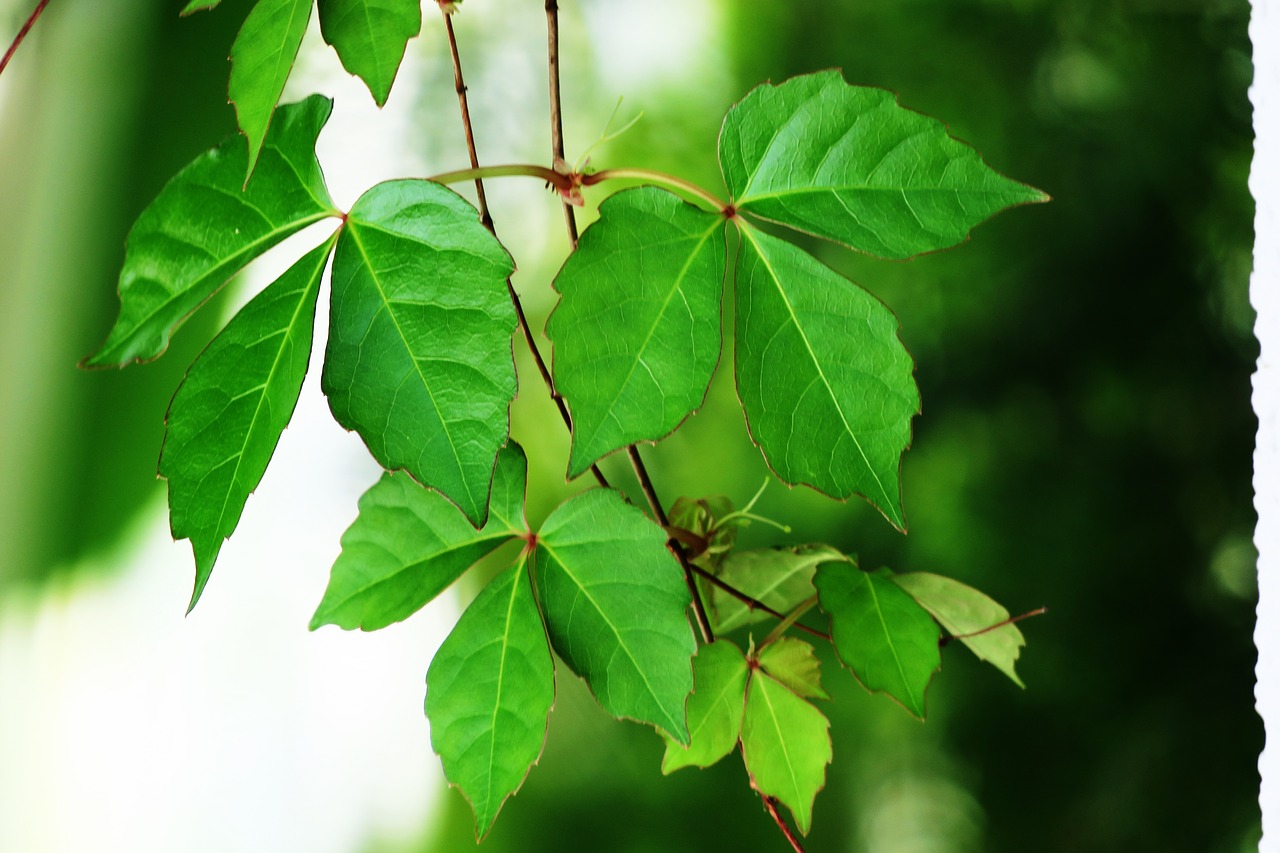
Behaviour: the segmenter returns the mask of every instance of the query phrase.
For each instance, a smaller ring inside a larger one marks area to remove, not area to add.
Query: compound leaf
[[[796,694],[804,698],[830,698],[821,685],[820,664],[814,653],[813,646],[799,639],[783,636],[760,649],[757,658],[764,670]]]
[[[231,49],[231,67],[228,95],[235,108],[239,125],[248,140],[248,164],[245,178],[246,184],[254,168],[278,101],[298,52],[311,15],[312,0],[259,0],[245,20]]]
[[[721,565],[717,574],[725,583],[781,613],[787,613],[815,593],[812,583],[813,575],[818,565],[827,561],[843,561],[848,558],[828,545],[804,545],[787,548],[775,548],[734,551]],[[746,604],[708,582],[705,587],[710,596],[714,629],[718,635],[769,618],[767,612],[749,609]]]
[[[749,672],[748,664],[742,652],[732,643],[723,639],[699,648],[693,662],[694,690],[688,701],[687,710],[690,738],[688,746],[682,745],[663,732],[665,751],[662,763],[662,773],[667,774],[686,766],[709,767],[731,752],[738,741],[742,724],[745,691]]]
[[[167,348],[171,332],[244,265],[297,230],[327,217],[339,215],[329,197],[314,151],[317,136],[331,113],[332,101],[313,95],[302,102],[281,107],[268,132],[252,185],[243,190],[248,158],[245,140],[237,137],[205,153],[180,171],[141,214],[130,231],[119,284],[120,314],[101,349],[82,363],[84,367],[120,366],[157,357]]]
[[[690,659],[696,651],[686,615],[692,599],[678,563],[666,545],[667,533],[613,490],[593,489],[569,499],[552,513],[536,536],[535,584],[553,647],[575,673],[583,677],[604,709],[612,715],[650,723],[684,745],[689,742],[684,703],[694,685]]]
[[[829,614],[834,645],[838,656],[868,690],[887,693],[920,719],[925,716],[925,692],[934,672],[940,667],[939,628],[931,616],[884,573],[865,573],[851,563],[828,563],[819,567],[814,579],[822,609]]]
[[[573,433],[568,476],[577,477],[603,455],[641,440],[657,440],[672,432],[703,400],[720,354],[720,303],[725,265],[723,216],[702,211],[661,188],[642,187],[615,194],[601,203],[599,220],[590,226],[554,281],[561,298],[546,327],[553,344],[555,381],[573,413]]]
[[[744,761],[754,787],[763,794],[777,798],[790,809],[802,834],[807,834],[811,823],[813,801],[825,781],[825,768],[832,758],[828,719],[815,707],[798,696],[776,679],[757,669],[753,673],[747,689],[741,739]]]
[[[721,168],[737,208],[881,257],[898,259],[950,247],[964,240],[971,229],[1005,207],[1049,200],[1045,193],[1007,178],[989,168],[975,150],[949,136],[943,123],[899,106],[893,93],[880,89],[851,86],[834,70],[796,77],[778,85],[760,85],[726,115],[719,141]]]
[[[517,790],[540,755],[555,694],[554,668],[548,643],[529,580],[524,558],[492,580],[468,607],[431,662],[427,676],[426,713],[429,719],[432,747],[440,755],[447,779],[461,790],[473,808],[478,841],[488,834],[505,799]]]
[[[377,461],[389,470],[402,469],[455,502],[477,528],[485,524],[494,459],[509,434],[508,408],[517,388],[511,340],[517,322],[505,283],[514,266],[507,252],[480,223],[475,208],[444,186],[423,180],[398,180],[377,185],[365,193],[351,209],[336,248],[332,276],[332,308],[322,384],[337,422],[359,433]]]
[[[240,310],[190,367],[171,404],[166,421],[166,436],[159,464],[159,474],[168,480],[171,528],[175,539],[190,538],[197,563],[196,582],[189,609],[195,606],[208,580],[223,541],[235,530],[247,499],[259,483],[294,410],[308,366],[317,297],[322,274],[334,242],[332,238],[306,255]]]
[[[321,32],[325,42],[334,48],[346,71],[363,79],[379,108],[385,104],[404,55],[408,40],[418,35],[421,28],[421,12],[419,0],[317,0]]]
[[[1015,664],[1026,641],[1016,624],[1008,623],[1009,612],[982,592],[952,579],[934,574],[917,572],[892,576],[893,580],[923,607],[951,634],[961,641],[981,660],[988,661],[1021,687],[1025,687],[1015,671]]]
[[[735,360],[738,389],[752,436],[777,475],[788,484],[805,484],[838,499],[861,493],[897,528],[905,529],[899,474],[901,455],[911,441],[911,419],[920,409],[920,398],[913,376],[913,360],[897,337],[898,319],[877,299],[791,244],[746,225],[738,269]]]
[[[494,479],[492,507],[488,524],[477,531],[450,501],[420,485],[403,473],[385,474],[359,501],[359,515],[342,537],[342,550],[334,565],[328,587],[310,625],[313,630],[327,623],[346,629],[375,630],[407,618],[440,593],[481,558],[524,530],[523,507],[527,463],[521,449],[512,442],[501,452]]]

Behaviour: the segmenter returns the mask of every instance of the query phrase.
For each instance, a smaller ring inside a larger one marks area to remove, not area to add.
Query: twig
[[[786,615],[762,602],[739,590],[708,571],[694,564],[692,568],[694,572],[712,584],[743,603],[751,610],[760,610],[780,620],[786,620]],[[796,621],[793,626],[811,635],[828,641],[832,640],[831,635]]]
[[[11,45],[0,60],[0,74],[2,74],[18,47],[24,40],[47,5],[50,0],[41,0],[20,29]]]
[[[571,416],[563,399],[555,389],[553,378],[540,352],[524,311],[522,303],[509,278],[505,282],[517,316],[519,325],[540,374],[568,429],[572,432]],[[450,13],[441,5],[452,58],[456,90],[459,101],[465,136],[472,169],[479,169],[478,154],[476,148],[458,47]],[[490,232],[496,234],[492,218],[488,208],[482,179],[476,176],[475,182],[479,210],[482,222]],[[593,464],[590,469],[600,485],[607,488],[609,483],[597,465]]]
[[[796,853],[806,853],[803,847],[783,818],[777,808],[777,803],[776,799],[761,792],[761,796],[765,806],[769,813],[784,835]]]

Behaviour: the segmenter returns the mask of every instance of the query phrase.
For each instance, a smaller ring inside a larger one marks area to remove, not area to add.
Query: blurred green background
[[[850,82],[894,89],[906,106],[943,119],[1000,171],[1050,192],[1053,203],[1009,212],[979,228],[966,246],[904,263],[882,263],[815,241],[806,246],[883,299],[899,315],[925,403],[903,471],[910,536],[899,536],[864,503],[836,504],[803,490],[769,489],[760,508],[795,528],[783,541],[829,541],[873,565],[946,574],[984,589],[1016,613],[1045,605],[1049,615],[1024,623],[1023,691],[952,646],[930,691],[928,723],[920,725],[825,661],[835,759],[816,807],[811,851],[1242,851],[1257,848],[1257,758],[1263,729],[1252,708],[1254,570],[1249,377],[1257,353],[1248,298],[1253,206],[1246,184],[1251,153],[1249,7],[1244,0],[917,0],[793,4],[707,0],[654,3],[664,27],[644,30],[623,0],[563,0],[564,74],[570,160],[591,142],[619,94],[641,124],[592,156],[597,165],[636,165],[679,174],[718,189],[714,140],[724,110],[760,81],[838,66]],[[154,473],[168,396],[218,318],[204,310],[156,365],[117,373],[78,373],[73,365],[99,342],[115,313],[114,283],[131,219],[183,163],[235,129],[225,95],[227,50],[250,2],[226,0],[216,12],[179,20],[173,1],[113,0],[50,6],[44,36],[19,51],[0,111],[0,357],[0,591],[40,589],[65,568],[112,544],[136,514],[163,501]],[[660,743],[650,730],[607,720],[575,679],[562,675],[546,753],[485,844],[487,851],[785,849],[733,756],[711,770],[659,775]],[[540,1],[468,0],[456,22],[469,68],[482,160],[546,159],[545,95],[537,66],[512,65],[509,42],[536,56],[545,41]],[[767,475],[733,402],[731,365],[725,360],[704,411],[646,456],[663,497],[723,493],[744,501]],[[563,258],[564,239],[551,198],[530,233],[497,191],[494,215],[522,270],[518,283],[539,326],[553,302],[546,283]],[[421,134],[412,141],[440,171],[463,163],[439,19],[427,14]],[[526,361],[514,432],[534,459],[535,517],[561,498],[565,438]],[[461,797],[450,791],[443,819],[414,850],[470,849],[471,817]],[[6,40],[28,9],[17,2],[1,7]],[[531,82],[540,101],[511,106]],[[753,528],[750,542],[777,542],[779,535]]]

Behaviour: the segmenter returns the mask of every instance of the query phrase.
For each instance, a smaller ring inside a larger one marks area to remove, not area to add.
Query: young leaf
[[[938,625],[921,606],[884,574],[863,572],[851,563],[827,563],[819,567],[814,579],[822,609],[829,614],[834,645],[838,655],[869,691],[887,693],[921,720],[925,714],[925,692],[933,674],[940,666]]]
[[[554,668],[546,636],[529,581],[524,558],[492,580],[466,610],[431,662],[427,676],[426,713],[429,719],[432,747],[441,757],[447,779],[462,791],[474,810],[477,841],[487,834],[505,800],[518,789],[541,753],[554,696]]]
[[[574,417],[569,477],[579,476],[603,455],[641,440],[657,440],[672,432],[703,400],[720,354],[720,304],[725,263],[723,217],[700,210],[662,189],[642,187],[615,194],[601,203],[599,220],[588,228],[554,282],[562,297],[545,328],[554,345],[554,378]]]
[[[726,115],[718,144],[722,171],[737,209],[833,240],[874,255],[896,260],[950,247],[964,240],[972,228],[1007,206],[1047,201],[1045,193],[1002,176],[987,166],[975,150],[949,136],[942,122],[900,107],[891,91],[848,85],[836,70],[795,77],[779,85],[760,85]]]
[[[757,657],[761,667],[790,690],[803,698],[830,699],[821,685],[820,664],[815,656],[813,646],[801,640],[783,636],[761,648]]]
[[[195,606],[207,582],[222,543],[234,531],[246,501],[260,481],[297,403],[310,358],[315,310],[319,286],[335,238],[330,239],[306,255],[241,309],[191,366],[173,398],[166,421],[166,435],[159,463],[159,474],[168,480],[171,530],[175,539],[190,538],[196,560],[196,582],[189,609]]]
[[[706,548],[690,556],[690,561],[708,570],[715,570],[732,551],[740,526],[732,523],[720,524],[720,520],[734,511],[733,503],[726,496],[709,496],[697,499],[679,496],[673,503],[668,512],[669,525],[688,531],[706,542]]]
[[[506,443],[509,428],[508,407],[517,390],[511,339],[517,320],[504,282],[514,269],[509,255],[479,221],[475,208],[440,184],[415,179],[382,183],[367,191],[353,206],[337,245],[332,274],[332,308],[322,384],[337,422],[359,433],[375,458],[388,470],[402,469],[455,502],[477,528],[487,519],[490,482],[498,449]]]
[[[797,547],[734,551],[722,564],[718,575],[724,582],[779,612],[786,613],[814,594],[812,579],[817,566],[823,562],[848,560],[843,554],[827,545],[805,545]],[[717,634],[725,633],[769,617],[762,611],[752,611],[747,605],[715,586],[708,584],[713,614],[713,626]]]
[[[898,321],[882,303],[799,248],[746,225],[738,269],[735,360],[738,390],[752,436],[779,478],[790,484],[805,484],[840,500],[854,493],[864,495],[896,528],[905,530],[899,475],[901,455],[911,441],[911,419],[920,409],[920,398],[913,376],[913,360],[897,337]]]
[[[342,537],[342,552],[333,567],[329,584],[310,625],[313,630],[327,623],[347,629],[375,630],[407,618],[435,597],[477,561],[525,529],[523,515],[526,463],[522,450],[512,442],[500,454],[494,481],[490,519],[483,529],[476,530],[452,503],[401,473],[385,475],[359,499],[359,516]]]
[[[979,591],[952,579],[930,573],[908,573],[893,576],[893,580],[933,616],[945,629],[968,647],[981,660],[988,661],[1021,687],[1026,687],[1015,672],[1015,664],[1026,641],[1015,623],[1004,624],[1009,618],[1009,611]]]
[[[688,701],[687,709],[690,740],[687,748],[662,732],[665,748],[661,771],[666,775],[686,766],[709,767],[731,752],[738,741],[742,723],[745,692],[749,670],[743,652],[729,641],[720,640],[699,649],[693,662],[694,690]]]
[[[536,589],[554,649],[574,671],[585,679],[603,708],[612,715],[650,723],[683,744],[690,742],[684,704],[694,684],[690,659],[696,648],[686,613],[692,599],[677,562],[666,546],[666,533],[613,490],[593,489],[569,499],[552,513],[538,533],[534,567]]]
[[[214,9],[222,0],[190,0],[190,2],[183,8],[179,14],[184,17],[198,11]]]
[[[753,673],[747,689],[741,739],[744,761],[754,787],[762,793],[776,798],[790,808],[801,834],[807,834],[811,823],[813,801],[825,781],[825,766],[831,762],[832,754],[827,718],[810,703],[803,700],[774,678],[757,669]]]
[[[325,42],[334,48],[346,71],[363,79],[379,108],[385,104],[404,55],[408,40],[418,35],[421,28],[421,12],[419,0],[317,0],[321,31]]]
[[[228,92],[229,98],[235,107],[238,123],[248,140],[248,164],[245,178],[246,184],[253,171],[275,109],[299,49],[310,18],[312,0],[259,0],[245,20],[231,50],[231,69]]]
[[[314,150],[318,134],[331,113],[332,101],[315,95],[301,102],[281,107],[268,133],[252,187],[242,190],[247,169],[247,146],[239,136],[203,154],[178,173],[139,217],[130,231],[119,284],[120,314],[101,349],[82,363],[86,367],[120,366],[157,357],[167,348],[172,330],[201,305],[240,268],[289,235],[326,217],[340,215],[329,197]]]

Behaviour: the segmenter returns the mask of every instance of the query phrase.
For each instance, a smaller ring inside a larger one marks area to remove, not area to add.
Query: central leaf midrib
[[[511,628],[516,601],[519,594],[524,566],[522,562],[514,571],[512,592],[508,599],[506,618],[502,640],[502,651],[497,676],[497,688],[491,722],[488,728],[489,738],[488,761],[486,780],[486,811],[492,806],[496,744],[496,733],[498,712],[502,705],[502,695],[504,686],[505,670],[510,643]]]
[[[901,660],[898,654],[878,597],[873,580],[870,576],[863,573],[863,579],[867,586],[872,602],[873,609],[879,621],[885,637],[886,643],[892,656],[905,692],[910,696],[913,706],[915,705],[915,698],[911,691],[910,684]]]
[[[774,709],[773,703],[766,688],[766,682],[760,681],[759,693],[764,701],[777,736],[778,742],[791,783],[792,791],[796,798],[798,803],[802,801],[800,787],[781,724]],[[763,674],[758,671],[752,677],[772,678],[766,674]]]

